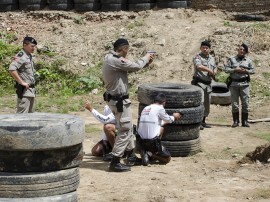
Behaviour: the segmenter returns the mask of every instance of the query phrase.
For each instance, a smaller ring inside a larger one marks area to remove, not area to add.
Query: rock
[[[98,90],[98,89],[93,89],[91,92],[91,93],[96,95],[96,93],[97,95],[99,91]]]
[[[87,62],[81,62],[82,67],[83,66],[86,66],[87,64]]]
[[[156,43],[156,44],[161,46],[165,46],[166,41],[167,40],[163,39],[162,40]]]
[[[173,19],[174,17],[174,13],[169,13],[164,16],[169,19]]]
[[[137,39],[132,45],[133,47],[137,47],[138,48],[146,46],[146,43],[141,39]]]

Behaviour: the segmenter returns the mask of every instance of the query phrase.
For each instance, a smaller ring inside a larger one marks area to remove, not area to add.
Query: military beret
[[[210,48],[211,48],[211,45],[209,41],[205,40],[206,41],[201,42],[201,46],[206,46]]]
[[[126,39],[122,38],[120,38],[116,40],[113,45],[114,46],[114,50],[115,49],[121,46],[125,45],[129,45],[129,43]]]
[[[246,53],[248,53],[249,49],[248,51],[248,47],[244,42],[243,44],[242,42],[241,47],[243,47]]]
[[[32,37],[30,37],[26,36],[23,41],[23,42],[27,41],[36,45],[37,45],[37,41]]]

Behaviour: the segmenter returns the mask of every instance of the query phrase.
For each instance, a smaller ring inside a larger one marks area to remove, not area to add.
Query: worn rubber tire
[[[128,4],[128,10],[133,11],[137,11],[150,10],[154,8],[155,7],[155,3],[138,3],[136,4]]]
[[[169,2],[157,2],[156,4],[158,9],[159,8],[187,8],[187,2],[185,1],[169,1],[171,2],[167,1]]]
[[[162,136],[162,141],[183,141],[192,140],[198,138],[200,133],[200,123],[196,124],[184,125],[178,125],[166,124],[164,127],[164,132]]]
[[[200,88],[196,86],[187,84],[173,83],[155,83],[153,84],[144,84],[139,86],[138,89],[138,99],[140,103],[148,105],[152,104],[154,98],[158,93],[162,93],[166,95],[166,108],[184,108],[200,106],[202,98],[202,92]]]
[[[45,0],[19,0],[19,4],[47,4],[47,1]]]
[[[44,172],[22,173],[12,173],[0,172],[0,197],[3,198],[19,198],[19,197],[23,198],[42,197],[58,195],[76,191],[79,185],[79,167],[75,168],[64,170],[52,172]]]
[[[127,4],[101,4],[101,10],[104,11],[116,11],[127,10]]]
[[[55,171],[77,167],[81,164],[83,157],[84,153],[83,152],[83,148],[82,144],[78,144],[80,145],[76,145],[60,149],[53,150],[39,151],[0,151],[0,172],[38,172]]]
[[[100,0],[101,4],[127,4],[128,0]]]
[[[4,12],[18,10],[19,6],[16,4],[2,4],[0,7],[0,12]]]
[[[47,0],[47,3],[50,4],[73,4],[73,0]]]
[[[84,121],[80,118],[76,116],[65,114],[41,113],[30,113],[28,114],[12,114],[0,115],[0,150],[11,151],[21,150],[22,151],[50,150],[60,148],[62,148],[82,143],[84,139],[85,128],[84,127]]]
[[[36,201],[41,202],[77,202],[78,200],[77,192],[75,191],[73,192],[67,193],[65,194],[52,196],[32,198],[0,198],[0,201],[3,202],[38,202]]]
[[[73,0],[74,4],[82,4],[95,3],[100,3],[100,0]]]
[[[71,10],[74,8],[74,4],[49,4],[49,9],[52,10],[62,10],[66,11]]]
[[[7,5],[14,4],[18,4],[18,0],[0,0],[0,5]]]
[[[235,16],[234,14],[234,19],[237,21],[241,22],[248,21],[266,21],[268,20],[266,16],[262,15],[250,14],[236,14]]]
[[[172,157],[184,157],[188,156],[193,155],[200,152],[201,150],[200,138],[197,138],[197,139],[186,141],[162,141],[162,143],[169,151]]]
[[[46,6],[46,4],[26,4],[20,3],[19,5],[19,9],[22,10],[32,11],[41,10],[45,8]]]
[[[225,83],[215,82],[211,84],[212,89],[211,96],[211,104],[228,105],[232,104],[231,103],[231,94]]]
[[[100,10],[101,6],[101,4],[97,3],[86,3],[82,4],[74,4],[74,9],[79,12],[95,11],[96,11]]]
[[[187,108],[180,108],[176,109],[172,108],[165,108],[166,112],[170,115],[177,112],[181,114],[181,116],[180,120],[176,121],[175,121],[171,124],[175,125],[179,125],[192,124],[200,123],[203,119],[204,113],[204,109],[203,105],[201,105],[197,107]],[[147,105],[144,105],[140,103],[139,105],[139,109],[138,113],[139,117],[142,111]]]
[[[150,3],[154,3],[157,1],[153,0],[128,0],[128,4],[139,4]]]

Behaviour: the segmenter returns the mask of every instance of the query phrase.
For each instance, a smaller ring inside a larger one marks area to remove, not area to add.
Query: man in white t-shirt
[[[115,141],[115,134],[116,130],[115,123],[115,117],[107,104],[104,107],[104,115],[100,113],[96,110],[93,107],[87,100],[84,105],[86,109],[90,111],[95,118],[100,122],[104,124],[103,129],[102,136],[102,140],[97,143],[92,149],[91,151],[93,156],[103,156],[103,160],[108,161],[112,160],[112,156],[111,152]]]
[[[172,157],[169,152],[161,143],[161,137],[163,133],[164,129],[163,130],[162,124],[171,123],[175,121],[180,119],[181,117],[180,113],[173,113],[173,116],[169,116],[166,112],[164,108],[166,101],[166,95],[159,93],[154,99],[154,103],[144,108],[140,116],[138,132],[140,139],[141,152],[142,164],[146,166],[149,164],[149,155],[154,159],[158,160],[163,163],[168,163]]]

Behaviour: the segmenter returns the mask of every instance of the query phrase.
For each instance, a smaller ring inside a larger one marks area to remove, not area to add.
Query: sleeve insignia
[[[22,51],[18,53],[17,56],[18,57],[22,57],[24,54]]]

